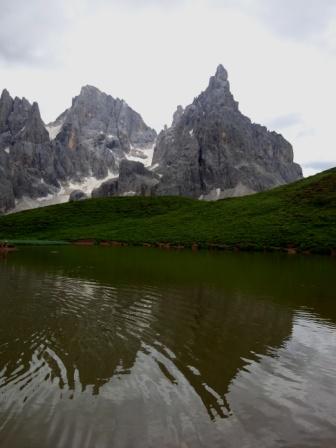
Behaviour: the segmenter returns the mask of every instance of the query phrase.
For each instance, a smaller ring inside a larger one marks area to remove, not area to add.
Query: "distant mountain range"
[[[3,91],[0,100],[0,212],[5,212],[89,197],[124,195],[176,195],[207,199],[217,199],[225,197],[245,195],[265,190],[300,179],[302,175],[301,167],[293,162],[293,151],[291,145],[280,135],[252,122],[239,111],[238,104],[231,94],[227,73],[223,66],[219,66],[215,75],[210,80],[208,88],[185,109],[179,106],[174,116],[172,126],[163,130],[158,136],[126,102],[101,92],[96,87],[84,86],[79,95],[73,99],[71,107],[61,114],[55,122],[45,125],[41,118],[37,103],[30,104],[26,99],[12,98],[7,90]]]

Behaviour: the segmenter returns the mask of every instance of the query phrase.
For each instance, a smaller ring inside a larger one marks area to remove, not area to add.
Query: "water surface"
[[[335,287],[336,261],[330,258],[256,254],[165,252],[156,249],[126,248],[65,247],[61,248],[25,248],[0,260],[0,447],[4,448],[207,447],[336,447],[336,300]]]

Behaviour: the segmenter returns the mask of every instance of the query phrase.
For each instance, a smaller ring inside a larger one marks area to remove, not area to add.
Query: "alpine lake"
[[[0,258],[0,448],[191,448],[336,447],[336,259],[331,257],[203,251],[168,251],[146,248],[127,248],[53,246],[47,247],[25,247]]]

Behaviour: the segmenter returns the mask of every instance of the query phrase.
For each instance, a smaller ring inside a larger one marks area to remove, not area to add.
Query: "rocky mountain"
[[[116,99],[91,86],[84,86],[79,95],[73,99],[71,107],[61,114],[56,121],[45,126],[41,118],[37,103],[31,105],[26,99],[12,98],[5,89],[0,99],[0,212],[22,207],[22,202],[26,208],[46,204],[84,199],[90,195],[94,197],[124,195],[179,195],[210,200],[255,193],[300,179],[303,175],[300,166],[294,163],[292,146],[280,135],[254,123],[240,112],[239,107],[231,92],[226,70],[220,65],[204,91],[185,110],[179,105],[173,117],[172,126],[163,130],[159,135],[145,124],[140,115],[132,109],[122,100]]]
[[[45,204],[67,200],[72,190],[83,187],[87,189],[86,193],[91,194],[91,190],[105,179],[118,175],[120,161],[126,158],[145,159],[149,154],[148,165],[151,161],[151,152],[156,139],[156,132],[145,124],[140,115],[128,106],[126,102],[101,92],[94,87],[88,86],[82,88],[80,95],[73,99],[71,107],[58,117],[55,122],[45,126],[36,103],[32,105],[25,99],[12,99],[7,90],[3,91],[0,100],[0,213],[19,207],[29,208],[41,204]]]
[[[0,100],[0,212],[4,212],[14,208],[16,199],[25,196],[33,198],[45,196],[51,191],[46,182],[55,188],[57,184],[53,171],[52,161],[53,157],[48,133],[41,119],[39,109],[36,103],[32,105],[25,99],[12,99],[7,90],[3,90]]]
[[[139,173],[140,169],[138,165],[129,165],[128,170],[129,182],[109,183],[94,191],[94,196],[105,195],[139,194],[166,195],[179,195],[212,200],[221,198],[246,195],[262,191],[298,180],[302,177],[301,167],[293,162],[293,148],[280,134],[268,131],[266,127],[254,123],[240,112],[239,107],[230,90],[227,71],[221,64],[215,74],[210,80],[208,88],[197,97],[185,110],[179,105],[174,115],[172,126],[163,130],[158,137],[154,152],[152,166],[150,170],[143,167],[141,177]]]
[[[157,172],[162,176],[155,194],[169,194],[209,198],[216,198],[242,195],[266,190],[276,186],[292,182],[302,177],[301,167],[293,162],[293,150],[290,144],[280,135],[274,132],[270,132],[264,127],[253,123],[239,111],[239,107],[231,92],[226,70],[220,64],[215,75],[210,80],[208,88],[195,99],[193,103],[184,110],[180,106],[175,114],[172,127],[160,133],[154,153],[153,164],[158,165]]]
[[[47,126],[50,136],[54,140],[59,164],[57,168],[60,177],[64,179],[70,178],[79,181],[84,177],[93,176],[98,179],[103,179],[111,173],[117,173],[120,159],[125,158],[125,154],[131,154],[135,151],[153,146],[156,139],[156,132],[145,124],[140,115],[131,109],[124,100],[114,98],[101,92],[97,88],[90,86],[85,86],[78,97],[74,98],[71,108],[66,111],[54,122]]]

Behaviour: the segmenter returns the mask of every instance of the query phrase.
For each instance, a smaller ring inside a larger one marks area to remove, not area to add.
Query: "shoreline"
[[[302,255],[311,256],[315,255],[332,257],[336,257],[336,250],[323,248],[312,250],[303,250],[297,247],[292,246],[284,247],[277,247],[269,246],[261,247],[250,245],[249,246],[229,245],[217,243],[182,243],[158,242],[154,243],[146,242],[133,242],[93,239],[83,239],[68,241],[56,240],[52,241],[46,240],[7,240],[8,243],[16,246],[5,253],[14,252],[20,247],[33,247],[62,246],[93,247],[108,247],[112,248],[121,247],[135,247],[152,248],[164,250],[175,250],[173,251],[190,250],[194,252],[204,250],[230,252],[273,253],[281,253],[291,255]]]

